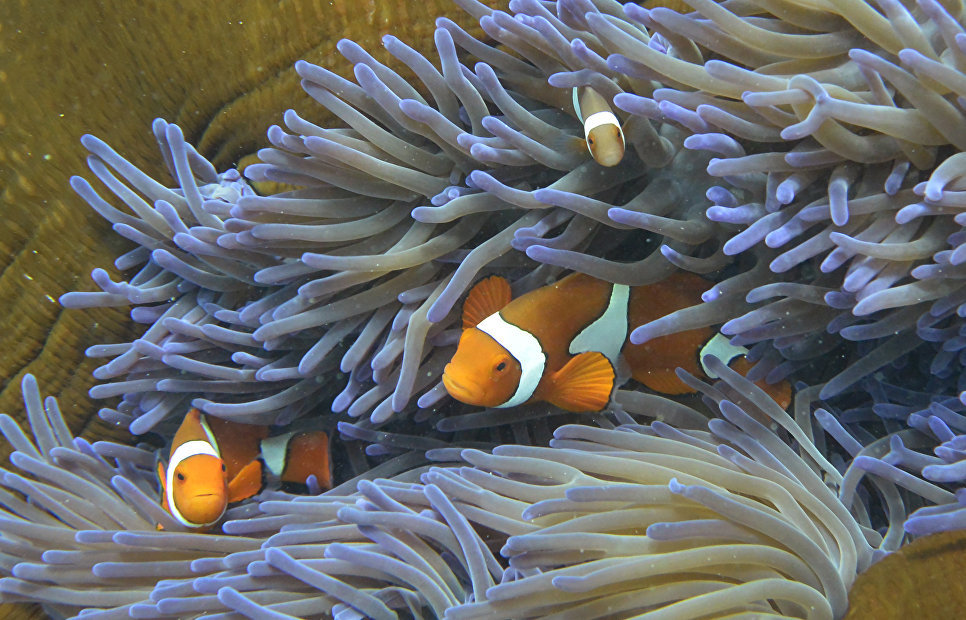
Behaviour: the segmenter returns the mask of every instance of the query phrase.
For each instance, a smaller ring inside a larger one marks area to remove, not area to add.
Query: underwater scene
[[[4,325],[0,336],[0,534],[0,614],[5,618],[278,618],[619,619],[960,617],[966,593],[966,139],[966,8],[961,0],[486,0],[180,3],[50,2],[0,5],[0,285]]]

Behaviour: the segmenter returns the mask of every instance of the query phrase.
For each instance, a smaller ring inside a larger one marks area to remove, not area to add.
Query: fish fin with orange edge
[[[329,440],[327,434],[322,431],[298,432],[289,440],[285,467],[280,477],[281,482],[304,485],[309,475],[314,475],[320,487],[326,490],[332,487],[331,460],[329,449]]]
[[[484,319],[499,311],[511,301],[512,295],[509,283],[505,278],[493,275],[477,282],[471,289],[463,305],[462,321],[464,330],[474,327]]]
[[[167,512],[170,513],[167,500],[167,496],[165,483],[166,477],[166,471],[164,462],[158,457],[156,465],[160,488],[161,504],[163,509]],[[163,525],[159,522],[156,526],[156,530],[163,530]]]
[[[241,469],[235,477],[229,481],[228,490],[228,502],[232,503],[246,499],[256,494],[262,487],[262,463],[258,460],[254,460]]]
[[[558,407],[573,412],[584,412],[599,411],[605,408],[609,402],[615,382],[615,371],[609,360],[600,352],[593,351],[579,354],[570,359],[565,365],[552,376],[551,389],[545,400]]]
[[[160,485],[160,493],[162,501],[166,503],[166,492],[165,483],[166,471],[164,462],[159,458],[156,463],[157,473]]]
[[[773,399],[782,409],[787,410],[793,399],[792,392],[792,388],[789,382],[785,380],[770,384],[763,379],[755,382],[755,385],[761,389]],[[746,377],[753,365],[746,357],[742,356],[734,359],[728,364],[731,369]]]

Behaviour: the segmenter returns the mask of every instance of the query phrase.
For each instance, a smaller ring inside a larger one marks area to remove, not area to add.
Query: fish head
[[[586,140],[588,149],[596,162],[604,167],[611,167],[620,163],[624,155],[625,148],[623,135],[619,125],[615,122],[597,125],[587,133]]]
[[[228,502],[228,480],[224,462],[218,457],[207,454],[195,454],[184,459],[177,466],[171,479],[171,496],[177,510],[186,521],[192,524],[205,525],[216,522],[225,512]]]
[[[489,407],[496,407],[505,403],[513,396],[520,382],[521,370],[519,362],[502,346],[489,335],[477,328],[471,328],[463,331],[455,354],[444,370],[442,380],[445,387],[452,397],[467,404]]]

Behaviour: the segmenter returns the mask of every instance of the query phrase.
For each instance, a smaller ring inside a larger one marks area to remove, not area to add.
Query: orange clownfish
[[[596,162],[604,167],[611,167],[620,163],[624,155],[625,146],[624,135],[618,119],[606,99],[591,87],[584,86],[573,89],[573,104],[575,112],[583,124],[587,148]]]
[[[232,422],[205,415],[193,408],[188,413],[174,436],[166,464],[158,460],[157,471],[161,487],[162,505],[178,522],[187,527],[205,530],[221,519],[229,504],[251,497],[263,487],[263,465],[284,483],[303,484],[308,476],[314,474],[322,488],[331,488],[331,470],[327,434],[321,431],[298,432],[268,437],[268,427]]]
[[[675,375],[677,366],[698,377],[707,377],[699,358],[706,354],[716,355],[744,375],[750,367],[743,348],[733,346],[709,328],[700,328],[657,338],[636,346],[627,341],[629,325],[640,325],[698,302],[708,283],[694,274],[679,272],[657,284],[633,287],[613,284],[581,273],[572,274],[555,283],[530,292],[511,301],[510,285],[503,277],[491,276],[474,285],[465,301],[463,311],[463,330],[455,355],[443,371],[442,382],[451,397],[471,405],[502,408],[543,400],[571,412],[602,411],[608,404],[616,381],[615,367],[620,356],[626,361],[632,377],[654,391],[672,395],[694,392]],[[790,401],[790,385],[766,386],[784,408]]]

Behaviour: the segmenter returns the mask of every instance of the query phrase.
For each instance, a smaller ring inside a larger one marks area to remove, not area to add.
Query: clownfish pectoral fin
[[[498,276],[489,276],[475,284],[470,291],[463,305],[463,330],[469,329],[474,327],[484,319],[499,311],[511,301],[512,295],[509,283],[505,278]]]
[[[162,502],[166,500],[165,477],[166,470],[165,466],[162,460],[158,458],[156,463],[157,473],[160,485],[160,494],[162,498]]]
[[[574,412],[582,412],[599,411],[605,408],[609,402],[615,382],[615,371],[609,360],[600,352],[584,352],[573,357],[559,370],[552,376],[552,388],[546,399],[550,403],[563,409]]]
[[[167,495],[165,485],[165,474],[166,470],[163,461],[158,457],[156,466],[158,478],[160,485],[160,495],[163,509],[167,512],[170,512],[167,503]],[[159,522],[156,526],[156,530],[163,530],[163,525]]]
[[[246,499],[256,494],[262,488],[262,465],[260,461],[254,460],[241,469],[235,477],[229,482],[228,489],[228,502],[231,503]]]

